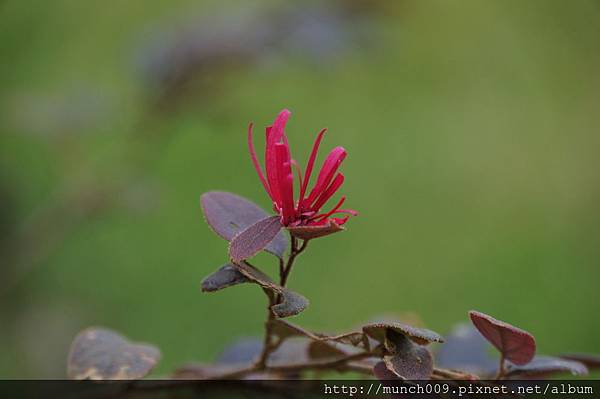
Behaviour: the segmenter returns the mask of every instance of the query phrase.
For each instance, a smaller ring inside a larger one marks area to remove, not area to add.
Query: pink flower
[[[248,145],[253,164],[265,189],[273,202],[273,208],[281,217],[281,223],[302,239],[308,230],[311,238],[341,230],[341,226],[346,223],[350,215],[356,216],[358,212],[348,209],[341,209],[346,197],[342,196],[335,206],[326,212],[320,211],[323,207],[344,183],[344,175],[337,171],[347,154],[343,147],[335,147],[327,156],[318,174],[316,182],[311,190],[307,190],[317,155],[318,149],[326,129],[321,130],[315,141],[303,175],[299,165],[291,156],[290,148],[285,133],[285,125],[291,113],[285,109],[279,113],[272,126],[266,127],[265,171],[264,175],[257,158],[252,139],[252,123],[248,129]],[[293,168],[296,172],[298,181],[298,198],[294,200],[294,179]],[[347,214],[342,217],[333,217],[339,214]]]

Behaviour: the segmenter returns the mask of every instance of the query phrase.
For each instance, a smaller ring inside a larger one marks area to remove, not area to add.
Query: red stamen
[[[346,198],[347,197],[343,196],[341,198],[335,206],[328,212],[324,214],[321,214],[317,215],[312,219],[317,220],[324,218],[327,218],[333,214],[337,212],[337,211],[341,206],[344,202]]]
[[[334,218],[330,219],[333,220],[336,224],[340,225],[340,226],[344,224],[348,221],[349,217],[350,216],[346,216],[342,218]]]

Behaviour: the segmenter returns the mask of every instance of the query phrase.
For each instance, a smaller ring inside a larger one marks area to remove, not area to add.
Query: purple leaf
[[[262,250],[266,248],[269,243],[274,240],[283,227],[280,222],[280,216],[272,216],[261,220],[243,230],[232,239],[230,244],[229,251],[230,257],[234,263],[238,263],[243,260],[250,258]]]
[[[433,369],[433,360],[431,354],[427,348],[413,344],[413,350],[402,355],[388,356],[384,357],[384,362],[389,371],[394,373],[400,378],[408,380],[429,380]]]
[[[203,292],[213,292],[235,285],[249,282],[250,280],[240,273],[236,266],[231,264],[226,264],[212,274],[208,276],[202,281],[201,286]]]
[[[282,318],[293,316],[303,311],[308,305],[308,300],[301,295],[280,286],[275,283],[265,274],[259,270],[245,263],[238,265],[228,264],[223,266],[214,273],[203,280],[201,289],[205,292],[212,292],[242,283],[252,282],[258,284],[270,293],[273,297],[278,296],[279,302],[270,308],[277,317]]]
[[[470,310],[469,314],[472,322],[479,331],[492,345],[496,347],[504,357],[506,359],[517,365],[524,365],[531,361],[535,355],[536,347],[535,339],[530,333],[504,322],[497,320],[490,316],[480,312]]]
[[[385,364],[388,369],[400,378],[410,380],[425,380],[429,379],[433,370],[433,359],[427,347],[416,344],[406,335],[390,329],[386,333],[385,344],[386,354],[383,358]]]
[[[77,335],[71,346],[68,361],[68,376],[72,379],[113,380],[117,379],[124,380],[139,379],[147,375],[158,362],[160,358],[160,351],[152,345],[132,343],[116,332],[102,328],[88,328]]]
[[[269,215],[254,203],[237,195],[226,192],[213,191],[201,195],[201,206],[208,224],[217,234],[228,241],[230,241],[239,233],[248,227],[263,219],[267,218]],[[282,231],[263,249],[281,258],[283,257],[287,247],[287,240]]]
[[[283,289],[280,293],[281,302],[277,304],[272,306],[271,309],[277,317],[282,318],[293,316],[298,314],[304,310],[308,305],[309,303],[307,299],[301,295],[292,291],[285,289]]]
[[[444,342],[443,338],[438,334],[433,331],[426,329],[413,327],[403,323],[397,322],[384,322],[382,323],[375,323],[363,326],[363,332],[372,338],[379,342],[384,342],[388,330],[391,330],[406,336],[419,345],[426,345],[433,342],[437,342],[439,343]]]
[[[385,362],[381,361],[376,363],[373,369],[373,373],[376,378],[381,381],[396,380],[402,380],[396,373],[389,370]]]
[[[589,374],[586,366],[580,362],[553,357],[545,356],[536,356],[532,361],[524,365],[520,365],[508,364],[507,371],[507,376],[517,378],[540,378],[559,373],[565,373],[567,372],[577,376]]]

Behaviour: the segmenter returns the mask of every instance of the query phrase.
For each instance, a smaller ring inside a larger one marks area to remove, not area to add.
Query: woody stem
[[[290,254],[288,258],[287,264],[280,270],[280,284],[283,288],[287,283],[287,281],[295,261],[296,257],[302,253],[306,248],[308,244],[308,240],[304,240],[299,247],[299,240],[295,237],[290,235],[291,239],[291,249]]]
[[[499,363],[499,367],[497,375],[495,377],[496,380],[502,379],[505,375],[506,374],[505,363],[505,357],[503,353],[502,353],[500,357]]]
[[[259,358],[254,367],[258,370],[265,370],[269,356],[279,346],[279,342],[275,342],[274,339],[272,329],[272,322],[275,318],[275,317],[271,309],[273,305],[279,303],[281,299],[281,295],[275,295],[264,290],[268,297],[267,319],[265,323],[265,333],[263,343],[263,349]],[[280,274],[280,283],[281,287],[285,287],[286,284],[296,257],[306,249],[309,240],[304,240],[300,246],[297,238],[290,235],[291,239],[291,247],[290,254],[286,262],[280,260],[279,268]]]

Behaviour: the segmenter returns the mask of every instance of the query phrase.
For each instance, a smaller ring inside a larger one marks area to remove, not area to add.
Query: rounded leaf
[[[376,378],[381,381],[396,380],[402,380],[395,372],[390,371],[390,370],[384,361],[380,361],[374,365],[373,369],[373,373]]]
[[[237,234],[230,242],[229,253],[230,257],[235,264],[243,260],[248,259],[267,247],[276,237],[280,232],[282,227],[279,216],[271,216],[258,221]]]
[[[309,303],[308,299],[301,295],[295,292],[285,289],[280,292],[280,297],[281,299],[279,303],[272,306],[271,309],[277,317],[282,318],[293,316],[298,314],[304,310],[308,307]]]
[[[242,197],[232,193],[217,191],[212,191],[202,195],[200,200],[202,209],[206,220],[210,227],[220,236],[229,242],[239,233],[248,227],[269,216],[266,212],[257,205],[250,201]],[[286,250],[288,241],[282,231],[263,249],[283,259]]]
[[[235,265],[230,264],[226,264],[212,274],[208,276],[202,281],[201,286],[203,292],[213,292],[235,285],[249,282],[250,280],[242,274],[239,271]]]
[[[413,327],[403,323],[395,322],[385,322],[381,323],[374,323],[363,326],[363,332],[372,338],[380,342],[384,342],[388,330],[394,331],[406,336],[419,345],[426,345],[435,342],[441,343],[445,340],[438,334],[431,330]]]
[[[140,379],[149,373],[158,362],[160,358],[160,352],[156,347],[146,344],[132,343],[116,332],[103,328],[88,328],[77,335],[72,344],[68,359],[68,378],[80,380],[84,379],[101,380],[125,380]]]
[[[535,354],[536,348],[535,338],[528,332],[523,330],[485,314],[477,311],[469,312],[472,323],[485,338],[508,360],[515,364],[520,365],[526,364],[532,360]]]
[[[393,330],[388,330],[386,334],[386,340],[385,345],[389,354],[383,357],[384,363],[389,370],[402,379],[413,380],[425,380],[429,379],[433,370],[433,358],[427,347],[416,344],[407,336]]]

